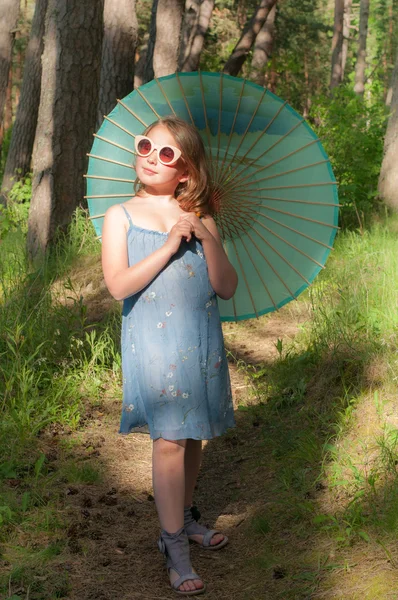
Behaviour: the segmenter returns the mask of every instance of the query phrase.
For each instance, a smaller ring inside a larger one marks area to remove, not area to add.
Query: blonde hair
[[[142,135],[148,135],[152,129],[158,125],[162,125],[166,127],[173,136],[177,145],[181,151],[189,176],[186,182],[179,183],[175,191],[175,196],[183,210],[189,212],[196,212],[202,215],[213,213],[210,201],[210,180],[209,169],[204,146],[201,136],[195,127],[178,117],[172,115],[161,118],[147,127]],[[137,177],[135,184],[135,191],[144,189],[144,186]]]

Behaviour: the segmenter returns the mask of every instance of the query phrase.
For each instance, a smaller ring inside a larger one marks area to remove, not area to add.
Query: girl
[[[158,548],[167,556],[167,567],[172,588],[181,595],[195,595],[206,591],[203,582],[193,570],[189,558],[189,540],[199,543],[203,548],[217,550],[227,543],[228,539],[217,531],[209,530],[196,522],[197,513],[192,508],[192,498],[201,462],[202,440],[218,436],[234,424],[229,376],[216,297],[231,299],[237,286],[237,276],[224,251],[209,206],[209,178],[204,148],[199,132],[182,120],[172,116],[161,119],[148,127],[143,136],[136,136],[136,167],[138,190],[135,197],[123,204],[112,206],[105,215],[102,242],[102,259],[105,282],[111,294],[118,300],[124,299],[122,331],[123,403],[120,433],[127,433],[147,427],[153,442],[153,486],[156,505],[162,530]]]

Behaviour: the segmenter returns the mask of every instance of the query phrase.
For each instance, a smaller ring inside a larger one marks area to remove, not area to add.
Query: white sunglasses
[[[148,136],[137,135],[135,138],[135,149],[138,155],[142,157],[148,157],[155,150],[157,150],[157,156],[160,163],[166,165],[170,165],[178,161],[181,156],[181,151],[177,148],[171,145],[156,145]]]

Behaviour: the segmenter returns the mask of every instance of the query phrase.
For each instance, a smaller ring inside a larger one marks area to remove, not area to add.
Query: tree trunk
[[[41,57],[44,45],[44,28],[47,0],[37,0],[31,30],[29,42],[26,53],[21,91],[16,117],[13,129],[9,151],[7,158],[1,190],[3,203],[7,192],[13,185],[12,177],[17,181],[24,177],[30,170],[32,152],[37,122],[37,117],[39,108],[41,81]]]
[[[19,0],[2,0],[0,16],[0,122],[2,122],[6,99],[8,82],[12,58],[12,51],[16,28],[17,28],[20,6]]]
[[[215,0],[201,0],[200,8],[197,22],[190,40],[189,52],[185,52],[185,59],[181,66],[180,70],[185,72],[198,70],[199,66],[200,58],[204,43],[205,36],[208,29],[211,17],[214,7]]]
[[[156,16],[156,37],[153,56],[153,68],[155,77],[159,77],[177,72],[182,19],[184,4],[184,0],[158,0]]]
[[[235,76],[237,76],[245,61],[259,32],[262,28],[277,0],[261,0],[261,1],[252,17],[245,27],[239,40],[224,67],[223,72]]]
[[[398,157],[398,54],[395,65],[391,81],[392,94],[391,105],[391,110],[386,132],[384,146],[384,153],[379,180],[379,194],[386,204],[398,212],[398,171],[397,167]]]
[[[258,34],[255,40],[253,55],[251,66],[252,68],[251,79],[260,85],[265,86],[265,73],[268,61],[269,61],[272,55],[272,49],[274,40],[275,22],[277,4],[276,3],[270,12],[268,17]]]
[[[369,0],[361,0],[360,5],[359,37],[357,60],[355,70],[355,83],[354,90],[358,95],[363,95],[364,91],[365,79],[366,57],[367,32],[368,30],[369,6]]]
[[[345,69],[347,58],[350,33],[351,18],[351,14],[352,0],[345,0],[344,16],[343,33],[342,58],[342,64],[341,68],[342,70],[341,79],[344,80]]]
[[[332,41],[332,50],[331,73],[330,89],[332,90],[342,82],[342,59],[343,37],[344,15],[344,0],[335,0],[334,23],[334,31]]]
[[[69,223],[73,212],[84,195],[84,174],[87,167],[87,153],[91,147],[97,112],[103,27],[103,0],[49,0],[46,19],[45,47],[42,63],[43,71],[39,114],[33,154],[33,183],[32,198],[28,223],[28,249],[31,257],[46,249],[55,236],[58,227],[65,228]]]
[[[104,9],[104,34],[102,51],[100,90],[98,106],[97,128],[101,125],[104,115],[108,114],[114,107],[118,98],[122,98],[132,91],[134,83],[134,64],[137,41],[138,26],[135,9],[135,0],[105,0]]]
[[[152,5],[148,39],[147,45],[141,50],[139,59],[135,66],[134,87],[136,88],[145,83],[152,80],[154,76],[153,67],[153,57],[156,38],[156,17],[158,2],[158,0],[153,0]]]
[[[199,21],[199,17],[201,2],[203,0],[186,0],[185,5],[185,9],[181,31],[180,48],[178,64],[180,72],[181,71],[185,62],[188,58],[191,51],[193,39]]]

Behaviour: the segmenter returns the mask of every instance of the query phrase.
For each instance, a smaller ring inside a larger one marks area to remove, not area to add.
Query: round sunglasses
[[[137,154],[142,157],[148,157],[155,150],[157,150],[158,159],[161,164],[170,165],[176,162],[181,156],[181,151],[177,148],[171,145],[156,145],[148,136],[137,135],[135,138],[135,149]]]

